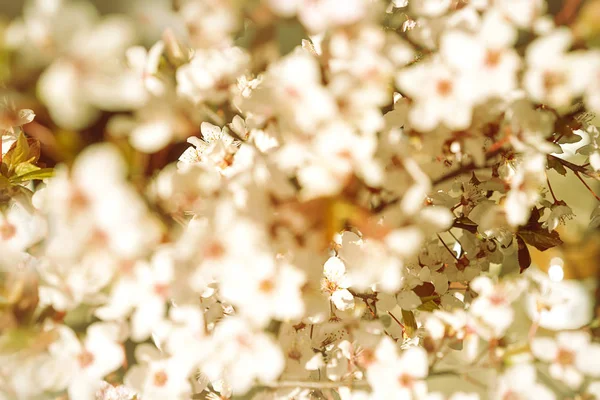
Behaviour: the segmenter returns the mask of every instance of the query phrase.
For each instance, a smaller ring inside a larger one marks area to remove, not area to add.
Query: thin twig
[[[390,317],[393,318],[396,323],[401,327],[403,331],[405,330],[405,326],[389,311],[387,312]]]
[[[548,176],[546,176],[547,184],[548,187],[551,195],[554,201],[554,204],[557,204],[558,202],[558,201],[553,191],[553,189],[550,183]]]
[[[458,257],[454,254],[454,253],[448,246],[444,241],[439,234],[436,234],[439,239],[444,246],[447,250],[453,257],[456,261],[459,261]]]
[[[577,171],[574,171],[574,173],[577,177],[584,185],[595,198],[599,201],[600,201],[600,198],[592,189],[584,180],[579,174]]]

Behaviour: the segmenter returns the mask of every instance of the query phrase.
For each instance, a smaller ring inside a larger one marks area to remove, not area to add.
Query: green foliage
[[[38,141],[31,138],[27,138],[23,132],[20,132],[16,140],[3,158],[0,167],[0,190],[8,190],[15,186],[34,180],[42,180],[51,177],[54,172],[52,168],[41,168],[36,165],[40,156],[40,146]]]

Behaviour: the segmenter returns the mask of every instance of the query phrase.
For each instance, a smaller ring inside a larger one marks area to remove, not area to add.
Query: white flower
[[[4,213],[0,212],[0,242],[17,251],[24,251],[44,238],[46,233],[46,223],[32,207],[17,201],[13,201],[8,204],[7,210]]]
[[[492,397],[495,400],[501,400],[511,398],[526,400],[553,400],[556,398],[553,392],[543,385],[536,381],[536,370],[534,366],[529,364],[517,364],[507,369],[499,378],[496,385],[496,389]]]
[[[165,48],[163,41],[158,41],[147,51],[144,47],[138,46],[132,47],[127,50],[126,55],[127,61],[130,66],[138,75],[142,81],[146,89],[150,94],[158,96],[163,94],[165,91],[165,83],[157,76],[160,60]]]
[[[39,96],[48,108],[53,120],[61,126],[71,129],[80,129],[88,126],[100,115],[99,110],[120,111],[140,106],[146,99],[145,88],[132,71],[128,71],[117,61],[124,57],[125,50],[133,44],[134,32],[130,21],[124,17],[112,16],[105,19],[91,27],[83,27],[71,37],[65,56],[57,59],[42,73],[38,82]]]
[[[483,20],[481,28],[477,35],[472,35],[462,31],[448,31],[442,36],[440,52],[448,63],[462,73],[473,76],[477,83],[473,87],[479,100],[491,97],[504,95],[511,92],[516,86],[516,73],[520,63],[519,57],[515,50],[511,48],[516,39],[516,30],[497,13],[491,11],[486,14]]]
[[[550,231],[554,231],[562,221],[563,224],[565,220],[573,218],[574,214],[571,208],[563,202],[564,203],[554,204],[551,207],[551,212],[547,219],[542,226],[547,228]]]
[[[346,269],[344,263],[337,257],[330,257],[324,265],[324,278],[322,282],[322,287],[324,291],[330,295],[330,299],[336,308],[343,311],[354,307],[354,296],[347,290],[351,283],[346,275]]]
[[[230,45],[232,41],[231,35],[240,28],[241,19],[237,13],[242,11],[236,8],[233,3],[216,1],[200,1],[194,0],[183,3],[178,15],[183,21],[178,23],[183,24],[187,29],[192,46],[199,49],[212,48],[216,49],[225,47]]]
[[[506,217],[509,223],[514,226],[527,224],[530,214],[531,208],[540,197],[540,193],[539,189],[540,185],[545,179],[546,156],[542,154],[533,154],[524,158],[523,162],[517,167],[516,173],[510,182],[512,190],[508,192],[504,206]]]
[[[340,25],[349,25],[361,19],[367,11],[367,2],[363,0],[349,0],[342,3],[335,0],[321,0],[317,1],[303,0],[268,0],[269,7],[276,13],[284,17],[290,17],[297,13],[300,20],[310,32],[315,33],[323,32],[327,29]]]
[[[546,2],[543,0],[506,0],[501,2],[494,2],[494,7],[500,11],[504,17],[508,18],[513,23],[517,26],[523,28],[530,27],[536,20],[538,16],[542,15],[545,10],[546,12]]]
[[[210,361],[202,365],[202,370],[211,381],[221,378],[231,386],[235,394],[245,394],[256,381],[266,383],[273,382],[284,369],[285,361],[280,349],[271,338],[261,332],[256,331],[244,321],[237,317],[230,317],[218,324],[214,332],[209,347],[212,353],[207,357]]]
[[[194,136],[187,139],[187,142],[195,146],[189,148],[181,155],[179,159],[181,163],[192,164],[201,162],[215,166],[221,171],[232,165],[234,159],[233,157],[238,148],[239,142],[234,141],[233,137],[229,134],[227,127],[221,128],[208,122],[203,122],[201,126],[202,140]]]
[[[67,384],[70,397],[85,400],[93,400],[95,392],[101,387],[102,381],[105,376],[119,368],[125,360],[123,348],[117,341],[118,337],[118,328],[115,324],[95,323],[88,328],[85,339],[81,342],[69,328],[62,326],[59,331],[60,339],[50,345],[49,351],[57,363],[47,364],[43,367],[51,369],[59,368],[59,371],[41,370],[42,375],[46,373],[48,378],[55,379],[55,385]]]
[[[408,2],[409,8],[410,6],[410,11],[422,16],[431,17],[437,17],[447,12],[453,2],[450,0],[412,0]]]
[[[135,351],[135,356],[138,363],[128,370],[124,380],[127,385],[134,389],[139,393],[141,398],[152,400],[167,399],[181,400],[189,398],[192,390],[189,378],[191,371],[190,365],[182,360],[175,357],[168,357],[162,354],[150,344],[140,344]]]
[[[529,291],[527,297],[527,310],[531,319],[537,321],[540,327],[554,331],[570,329],[579,329],[590,322],[593,317],[593,297],[589,286],[586,281],[582,281],[567,279],[556,281],[551,280],[549,275],[533,268],[529,273],[540,286],[539,291]],[[563,263],[561,259],[550,259],[550,268],[555,267],[562,269]]]
[[[539,337],[532,340],[531,347],[533,354],[538,358],[551,364],[549,368],[550,375],[555,379],[562,381],[570,387],[575,390],[579,388],[583,382],[584,375],[592,376],[596,378],[600,377],[600,367],[597,362],[600,352],[600,344],[591,343],[591,339],[588,333],[580,331],[572,332],[561,332],[557,335],[555,340],[545,337]]]
[[[547,35],[536,40],[527,48],[526,59],[528,67],[523,79],[523,84],[531,98],[535,101],[544,103],[559,109],[563,109],[571,104],[574,98],[581,95],[589,83],[589,74],[582,70],[588,63],[587,59],[575,53],[566,53],[572,43],[572,34],[567,28],[560,28]]]
[[[242,75],[249,61],[249,57],[241,48],[235,47],[230,47],[222,49],[197,50],[192,59],[189,63],[180,67],[177,71],[177,91],[181,96],[186,97],[197,103],[200,102],[221,103],[227,98],[229,91],[229,86],[235,83],[238,76]]]
[[[171,142],[185,139],[191,134],[197,132],[197,125],[188,117],[186,108],[182,108],[175,104],[175,95],[166,95],[159,98],[153,97],[148,100],[143,107],[137,109],[132,116],[126,115],[118,115],[110,119],[107,129],[112,136],[129,136],[131,145],[136,149],[145,153],[153,153],[162,149]]]
[[[474,300],[469,309],[470,313],[482,321],[483,325],[480,333],[485,337],[497,338],[501,338],[513,321],[514,313],[511,303],[519,297],[521,291],[518,285],[504,284],[494,284],[490,278],[482,276],[476,278],[471,282],[470,287],[480,295]]]
[[[295,327],[290,324],[284,324],[280,329],[278,338],[286,360],[286,367],[281,379],[308,379],[312,371],[322,365],[322,360],[317,360],[319,355],[315,353],[311,345],[310,328],[306,327],[302,328]],[[311,364],[317,364],[316,368]]]
[[[428,375],[428,364],[427,353],[423,348],[417,347],[412,347],[404,350],[398,355],[398,349],[396,345],[390,338],[384,337],[375,350],[375,360],[367,368],[366,377],[373,391],[373,400],[397,399],[400,400],[406,399],[421,398],[427,393],[427,386],[423,379]]]
[[[270,66],[265,77],[244,101],[241,107],[244,111],[255,113],[266,119],[275,115],[280,118],[280,129],[286,136],[298,131],[309,136],[314,136],[320,126],[329,121],[336,113],[336,105],[331,95],[321,83],[321,74],[318,62],[307,52],[300,48]]]
[[[96,316],[106,320],[123,319],[134,309],[131,319],[132,330],[131,334],[132,340],[139,341],[146,340],[165,316],[167,299],[171,294],[171,285],[173,278],[173,262],[170,255],[163,250],[154,255],[151,263],[140,261],[129,270],[124,272],[113,288],[108,303],[96,310]]]
[[[134,400],[137,393],[131,389],[123,385],[115,386],[112,385],[107,382],[102,382],[101,387],[95,394],[96,398],[95,400]]]
[[[471,123],[472,109],[476,99],[476,94],[473,77],[465,75],[458,75],[439,61],[426,61],[406,68],[400,71],[396,78],[396,83],[403,93],[410,97],[414,102],[410,108],[409,119],[411,126],[420,131],[430,131],[442,124],[451,129],[458,130],[467,128]]]
[[[346,272],[353,288],[362,291],[369,289],[375,285],[378,290],[386,292],[395,292],[401,287],[404,268],[400,260],[392,254],[384,247],[382,243],[374,239],[362,239],[352,232],[347,231],[342,234],[342,243],[341,248],[338,252],[339,258],[343,261],[346,267]]]
[[[239,308],[241,313],[258,325],[265,326],[271,318],[283,320],[291,320],[300,318],[304,312],[304,305],[300,291],[305,281],[304,273],[294,266],[282,261],[273,260],[272,256],[256,254],[251,262],[244,265],[238,265],[227,268],[222,275],[221,290],[223,297]]]

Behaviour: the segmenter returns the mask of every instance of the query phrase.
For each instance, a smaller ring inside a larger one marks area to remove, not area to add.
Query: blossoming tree
[[[88,2],[70,0],[29,0],[19,17],[0,25],[0,53],[2,160],[0,175],[0,400],[39,400],[312,399],[369,400],[420,399],[600,399],[600,344],[593,292],[598,277],[568,276],[572,263],[560,252],[575,213],[593,233],[600,225],[600,198],[594,191],[600,175],[600,135],[594,113],[600,112],[599,1],[566,1],[558,8],[541,0],[196,0],[126,2],[127,12],[103,16]],[[561,195],[562,181],[580,185],[574,200]]]

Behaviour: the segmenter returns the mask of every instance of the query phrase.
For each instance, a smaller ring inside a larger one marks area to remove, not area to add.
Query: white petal
[[[596,344],[591,344],[590,346],[581,351],[577,353],[575,362],[578,369],[587,375],[597,378],[600,377],[600,345]]]
[[[538,358],[545,361],[550,361],[555,359],[558,352],[558,348],[556,342],[550,338],[542,337],[533,339],[531,345],[531,349],[534,355]]]
[[[352,294],[346,289],[336,290],[331,297],[331,301],[335,304],[336,308],[342,311],[354,308],[354,298]]]
[[[345,265],[343,261],[337,257],[331,257],[324,263],[324,274],[326,278],[330,281],[334,282],[338,282],[344,275],[346,271]]]

